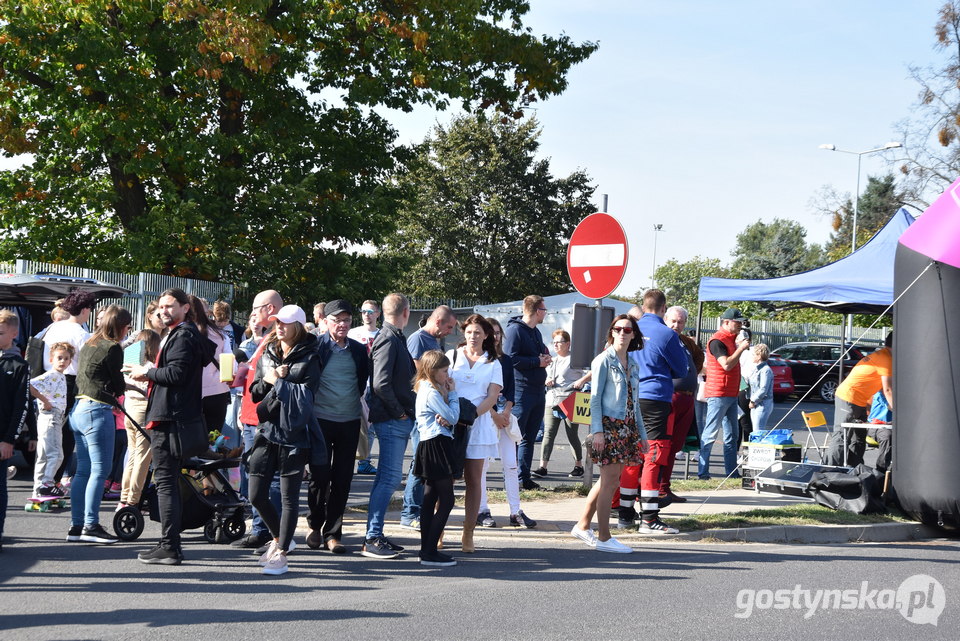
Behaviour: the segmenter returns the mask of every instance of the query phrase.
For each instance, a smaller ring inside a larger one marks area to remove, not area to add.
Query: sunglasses
[[[361,312],[363,314],[369,315],[377,313],[375,310],[362,309]]]
[[[615,326],[611,328],[613,332],[627,334],[633,334],[633,329],[629,326]]]

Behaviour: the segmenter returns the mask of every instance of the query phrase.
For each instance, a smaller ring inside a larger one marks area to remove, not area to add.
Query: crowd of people
[[[344,555],[343,520],[354,474],[374,474],[360,555],[381,559],[397,558],[403,548],[385,535],[384,524],[390,501],[406,476],[400,527],[421,532],[420,563],[440,567],[457,564],[444,550],[443,532],[453,506],[453,481],[462,477],[466,490],[460,552],[474,553],[476,527],[497,527],[486,501],[486,475],[491,459],[501,460],[511,527],[536,528],[538,523],[522,510],[520,490],[540,487],[534,479],[546,477],[561,424],[572,449],[570,478],[582,478],[586,455],[601,471],[571,534],[599,552],[627,553],[633,550],[610,535],[609,515],[617,509],[619,527],[651,534],[677,533],[658,514],[665,505],[686,500],[671,491],[670,475],[695,421],[697,392],[705,397],[706,415],[700,441],[700,478],[709,478],[710,450],[722,427],[726,474],[736,474],[737,397],[741,387],[740,359],[747,353],[755,366],[749,377],[749,407],[756,430],[763,428],[773,400],[766,345],[750,346],[738,309],[727,309],[705,352],[684,331],[688,313],[682,307],[668,307],[663,291],[648,289],[640,305],[612,320],[605,345],[588,370],[571,367],[570,334],[561,328],[552,333],[552,355],[539,331],[548,310],[541,296],[526,296],[521,313],[503,326],[495,319],[472,314],[460,321],[448,306],[439,306],[407,337],[411,312],[409,299],[399,292],[355,306],[341,299],[315,305],[311,324],[301,306],[285,304],[279,292],[267,290],[255,295],[246,330],[233,322],[230,306],[169,289],[147,308],[144,329],[131,332],[131,313],[115,304],[99,310],[93,334],[86,330],[96,300],[86,292],[72,292],[53,309],[53,323],[36,336],[45,346],[33,373],[10,347],[18,329],[17,316],[0,310],[0,348],[5,376],[0,394],[0,460],[8,459],[20,432],[36,451],[33,492],[37,500],[70,496],[71,523],[65,539],[110,545],[118,540],[99,520],[101,500],[117,489],[118,509],[140,503],[150,470],[158,498],[161,535],[156,547],[137,556],[142,563],[172,565],[182,563],[180,473],[192,434],[222,433],[230,456],[243,454],[239,490],[253,504],[253,527],[233,545],[256,550],[264,574],[284,574],[294,547],[302,484],[307,479],[307,547]],[[588,445],[562,407],[569,394],[589,389],[591,417]],[[532,463],[541,425],[544,433],[538,468]],[[6,508],[6,478],[0,491],[0,520]],[[444,342],[457,328],[461,339],[445,350]],[[409,469],[403,467],[408,446],[414,455]],[[377,466],[370,456],[376,440]],[[357,310],[362,323],[352,327]]]

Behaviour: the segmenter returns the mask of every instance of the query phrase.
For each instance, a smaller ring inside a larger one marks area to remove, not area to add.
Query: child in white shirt
[[[35,498],[64,495],[64,490],[55,484],[54,476],[63,460],[62,435],[62,427],[66,416],[67,384],[64,372],[70,365],[76,353],[74,346],[65,342],[56,342],[50,348],[50,361],[52,369],[30,380],[30,392],[39,404],[37,420],[38,439],[35,468],[33,494]]]

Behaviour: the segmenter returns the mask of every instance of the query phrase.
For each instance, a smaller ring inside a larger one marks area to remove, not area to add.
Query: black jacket
[[[162,422],[196,420],[202,416],[201,402],[204,341],[209,340],[200,335],[199,331],[192,322],[186,321],[169,332],[160,354],[158,367],[148,370],[147,377],[151,383],[146,414],[146,421]]]
[[[115,406],[117,397],[124,394],[126,386],[121,370],[123,363],[123,350],[118,343],[104,339],[92,344],[87,343],[80,353],[76,382],[77,386],[77,395],[84,395],[100,402]]]
[[[359,342],[353,339],[347,338],[347,346],[356,365],[357,377],[358,393],[363,394],[367,384],[370,372],[370,359],[366,346]],[[330,338],[329,333],[325,333],[318,339],[317,346],[321,375],[329,360],[333,347],[334,341]]]
[[[15,443],[18,433],[25,424],[30,400],[29,383],[30,376],[28,364],[24,359],[17,355],[0,353],[0,442]],[[6,469],[2,469],[0,473],[6,473]]]
[[[367,398],[369,410],[369,419],[371,423],[398,419],[405,414],[411,419],[415,414],[415,404],[416,396],[412,389],[412,383],[415,372],[415,366],[406,345],[406,341],[401,330],[385,321],[381,330],[375,338],[370,350],[371,366],[370,391]]]
[[[289,369],[284,379],[287,383],[306,386],[315,395],[320,375],[320,368],[315,336],[308,333],[305,338],[295,345],[284,358],[278,347],[272,344],[267,346],[257,363],[254,380],[250,387],[251,399],[257,404],[257,416],[266,437],[272,442],[284,444],[305,446],[306,432],[302,434],[281,434],[279,430],[281,422],[281,402],[276,393],[275,386],[263,380],[265,368],[287,365]],[[312,398],[310,408],[312,413]]]
[[[539,329],[530,327],[518,316],[510,319],[504,331],[503,352],[509,356],[513,365],[515,377],[515,396],[522,396],[528,389],[530,394],[544,394],[544,387],[546,379],[546,369],[540,366],[540,356],[549,353],[543,341],[542,335]]]

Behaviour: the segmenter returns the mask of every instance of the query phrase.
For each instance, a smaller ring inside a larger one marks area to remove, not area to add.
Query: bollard
[[[583,466],[584,470],[583,481],[584,486],[588,490],[592,487],[593,481],[592,440],[592,434],[588,434],[583,443],[584,456],[583,459]]]

